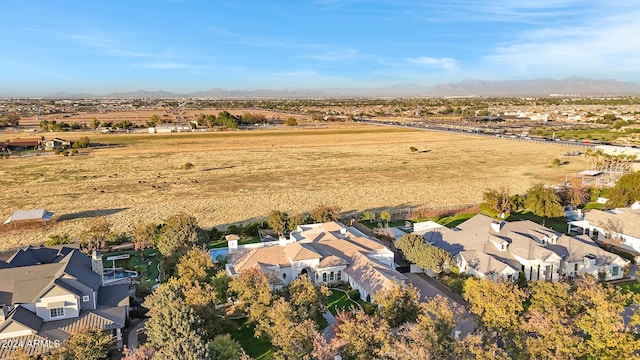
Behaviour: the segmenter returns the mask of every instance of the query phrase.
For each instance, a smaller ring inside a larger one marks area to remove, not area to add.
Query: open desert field
[[[506,186],[514,193],[522,192],[535,182],[562,183],[566,174],[585,169],[585,161],[579,157],[564,158],[561,153],[576,150],[556,145],[514,141],[408,129],[380,127],[358,124],[339,124],[323,129],[301,129],[240,131],[176,134],[131,134],[89,135],[92,142],[111,145],[89,149],[88,155],[65,157],[61,155],[0,159],[0,215],[3,221],[17,209],[45,208],[57,214],[46,227],[41,225],[15,228],[11,225],[0,225],[0,249],[43,242],[52,233],[76,236],[97,216],[105,216],[116,231],[125,231],[143,221],[159,222],[168,216],[183,211],[196,216],[201,226],[208,227],[246,221],[266,216],[273,208],[296,214],[320,204],[337,205],[344,211],[405,206],[456,204],[480,201],[483,189]],[[58,135],[71,140],[86,133],[45,134],[48,139]],[[570,161],[568,165],[557,167],[550,165],[554,158]],[[190,169],[182,169],[187,162],[195,165]],[[411,145],[420,151],[410,152]]]

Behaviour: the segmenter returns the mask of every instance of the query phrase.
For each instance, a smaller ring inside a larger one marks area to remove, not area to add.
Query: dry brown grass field
[[[572,149],[562,146],[398,128],[390,128],[356,124],[336,124],[324,129],[301,130],[231,131],[210,133],[89,135],[92,142],[112,145],[90,149],[87,155],[65,157],[61,155],[0,159],[0,215],[3,221],[17,209],[45,208],[56,213],[55,220],[45,226],[38,224],[0,227],[0,248],[43,242],[50,233],[77,236],[97,216],[105,216],[116,231],[126,231],[140,222],[158,222],[172,214],[184,212],[194,215],[202,226],[208,227],[244,221],[265,216],[274,208],[291,213],[302,212],[320,204],[337,205],[344,211],[404,206],[455,204],[480,201],[483,189],[506,186],[514,193],[522,192],[535,182],[558,183],[564,181],[564,175],[584,169],[585,161],[578,157],[564,158],[561,154]],[[550,165],[554,157],[570,161],[568,165],[557,167]],[[49,138],[57,135],[73,139],[86,133],[45,134]],[[195,166],[187,171],[180,168],[187,162]],[[416,147],[419,152],[410,152],[410,146]]]

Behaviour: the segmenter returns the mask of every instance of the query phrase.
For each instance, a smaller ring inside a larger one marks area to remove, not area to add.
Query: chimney
[[[100,251],[98,250],[93,250],[91,259],[91,263],[92,271],[100,275],[101,283],[99,284],[104,285],[104,275],[103,268],[102,255]]]
[[[347,229],[343,227],[344,228],[340,228],[340,234],[345,235],[346,237],[347,233]]]
[[[499,233],[504,225],[506,223],[503,221],[499,221],[501,222],[496,221],[492,221],[491,226],[491,230],[494,232]]]
[[[285,236],[281,235],[280,235],[278,239],[279,243],[279,246],[285,246],[287,244],[287,240]]]

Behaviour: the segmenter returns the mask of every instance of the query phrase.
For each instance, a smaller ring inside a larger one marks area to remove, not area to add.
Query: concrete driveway
[[[421,301],[428,301],[432,299],[437,295],[440,295],[461,306],[467,307],[468,303],[459,295],[453,292],[436,280],[431,278],[423,273],[406,273],[404,274],[414,286],[420,290]]]

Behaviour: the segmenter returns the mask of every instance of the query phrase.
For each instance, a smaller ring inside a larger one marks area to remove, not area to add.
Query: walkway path
[[[335,332],[334,332],[333,328],[336,322],[335,318],[331,312],[327,310],[324,314],[323,312],[323,316],[327,321],[328,325],[323,331],[323,336],[327,341],[328,342],[332,340],[335,336]]]
[[[129,332],[126,344],[128,348],[133,350],[133,349],[137,348],[138,340],[138,335],[139,331],[143,328],[147,320],[148,319],[144,319],[138,324],[133,328],[129,330]]]

